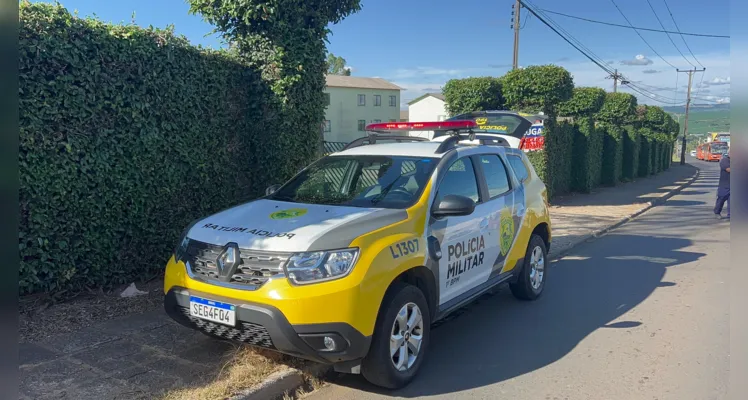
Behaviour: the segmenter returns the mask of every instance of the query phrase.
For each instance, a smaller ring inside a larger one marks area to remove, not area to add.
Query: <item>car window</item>
[[[452,164],[441,182],[436,198],[437,202],[447,195],[460,195],[470,198],[477,203],[480,199],[476,177],[472,163],[469,158],[464,158],[456,161]]]
[[[526,166],[522,160],[519,156],[512,155],[508,155],[507,158],[519,181],[523,182],[529,177],[529,173]]]
[[[309,167],[274,193],[269,198],[277,200],[302,203],[384,208],[405,208],[415,203],[420,196],[430,177],[436,163],[433,159],[408,157],[370,156],[330,156],[322,159]]]
[[[508,192],[510,189],[510,185],[506,167],[499,157],[496,155],[482,155],[479,157],[482,167],[488,188],[490,198],[494,198]]]

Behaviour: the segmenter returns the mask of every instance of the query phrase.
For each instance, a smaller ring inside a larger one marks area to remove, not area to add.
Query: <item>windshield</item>
[[[727,144],[726,143],[722,143],[716,144],[718,143],[714,143],[710,146],[711,148],[711,153],[714,154],[723,154],[727,152],[728,148]]]
[[[326,157],[311,165],[269,197],[269,199],[301,203],[361,207],[388,208],[407,208],[417,201],[430,177],[436,163],[436,158],[426,158],[378,156],[334,156]]]

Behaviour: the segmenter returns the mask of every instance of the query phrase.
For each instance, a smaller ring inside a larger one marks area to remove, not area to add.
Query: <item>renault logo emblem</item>
[[[218,269],[219,276],[224,277],[231,277],[240,262],[240,254],[238,246],[236,243],[228,243],[225,247],[222,253],[218,257],[216,261],[216,265]]]

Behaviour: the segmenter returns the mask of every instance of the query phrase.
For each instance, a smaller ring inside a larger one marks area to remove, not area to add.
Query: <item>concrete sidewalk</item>
[[[39,341],[20,343],[20,399],[153,399],[168,390],[198,386],[215,379],[224,363],[236,349],[236,345],[211,339],[197,332],[184,328],[168,319],[161,308],[121,318],[99,322],[75,332],[61,334]],[[698,171],[692,166],[673,165],[670,169],[658,175],[615,187],[599,189],[591,194],[571,196],[555,200],[552,211],[553,239],[551,257],[555,257],[596,233],[650,206],[650,202],[655,201],[689,180]]]

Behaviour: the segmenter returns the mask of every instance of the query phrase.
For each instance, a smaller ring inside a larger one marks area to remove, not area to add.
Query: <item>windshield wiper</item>
[[[395,179],[395,180],[383,189],[381,191],[378,195],[376,195],[370,200],[372,205],[376,204],[380,201],[386,196],[389,191],[398,180],[399,179]]]

